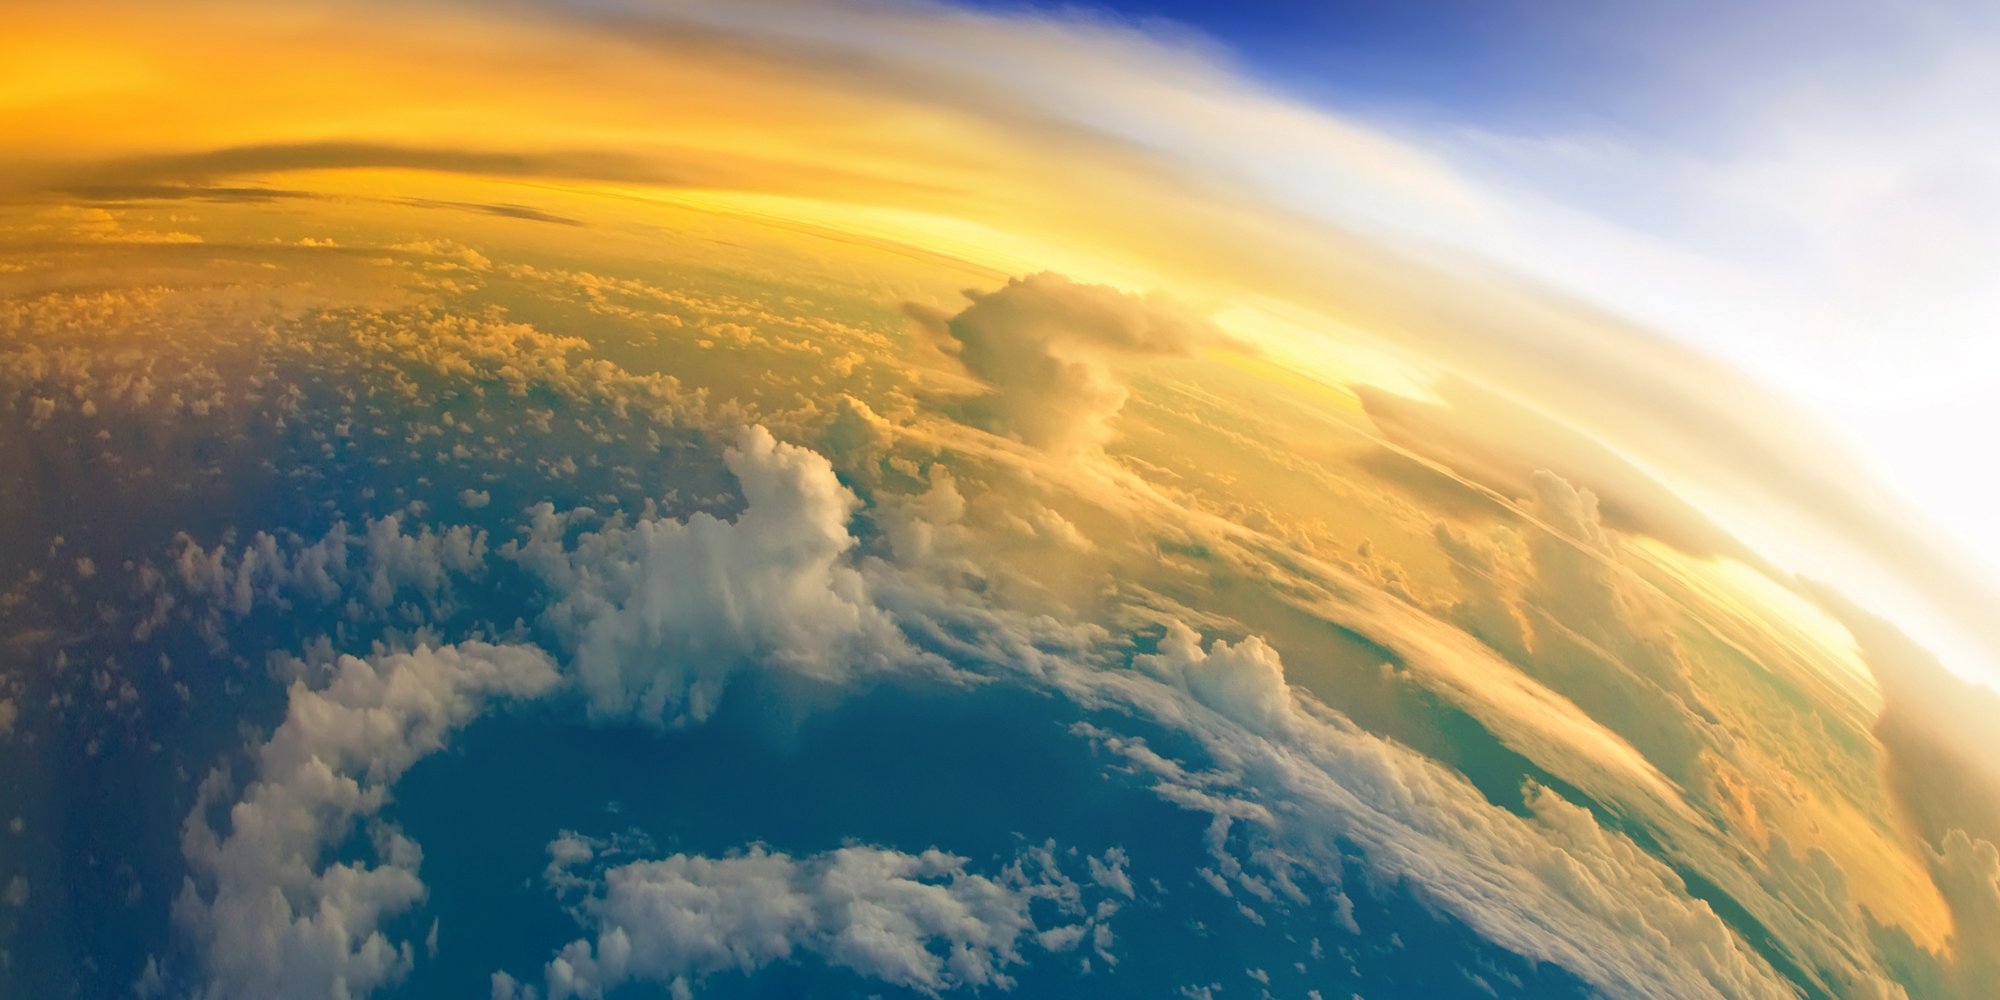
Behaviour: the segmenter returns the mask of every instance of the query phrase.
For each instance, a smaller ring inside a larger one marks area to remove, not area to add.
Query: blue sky
[[[1073,8],[1098,12],[1145,27],[1174,26],[1191,30],[1228,48],[1242,71],[1304,96],[1338,102],[1385,103],[1407,109],[1498,115],[1572,114],[1577,109],[1540,96],[1589,68],[1593,55],[1546,33],[1525,30],[1519,5],[1476,0],[1456,3],[1438,0],[1302,3],[1265,0],[1220,4],[1189,0],[1112,0]],[[988,6],[1048,11],[1064,8],[1002,2]]]

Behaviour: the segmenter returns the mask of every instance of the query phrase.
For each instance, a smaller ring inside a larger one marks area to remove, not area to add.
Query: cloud
[[[916,659],[892,620],[870,600],[866,582],[846,558],[855,541],[845,525],[860,501],[840,483],[826,459],[806,449],[778,442],[763,427],[750,427],[725,452],[724,461],[741,485],[747,507],[732,523],[701,512],[683,522],[658,516],[611,524],[562,545],[570,521],[545,504],[537,511],[529,539],[504,551],[543,579],[555,597],[543,617],[562,639],[593,712],[606,717],[633,716],[659,725],[702,721],[713,711],[732,674],[750,666],[829,683]]]
[[[1434,525],[1433,537],[1447,558],[1460,593],[1439,615],[1514,663],[1526,662],[1528,655],[1527,625],[1519,610],[1506,594],[1505,571],[1499,555],[1490,547],[1445,523]]]
[[[1517,571],[1489,546],[1441,523],[1433,534],[1449,561],[1460,592],[1433,613],[1472,635],[1640,751],[1650,763],[1686,788],[1700,788],[1704,773],[1700,755],[1714,743],[1704,725],[1714,718],[1692,677],[1684,651],[1666,623],[1665,610],[1622,563],[1618,539],[1607,529],[1597,496],[1544,469],[1531,474],[1518,507],[1533,520],[1526,526],[1528,565]]]
[[[211,807],[229,791],[220,772],[210,777],[182,835],[190,876],[175,907],[176,924],[200,957],[205,998],[368,993],[401,980],[415,960],[411,943],[389,941],[381,923],[422,900],[418,845],[375,818],[400,774],[500,696],[537,697],[557,684],[555,661],[538,647],[468,644],[336,659],[325,689],[291,686],[285,721],[255,753],[256,777],[230,809],[226,832],[211,826]],[[754,666],[830,683],[917,658],[887,614],[870,602],[862,576],[849,563],[847,521],[859,504],[823,458],[752,427],[724,455],[747,503],[734,522],[712,517],[615,519],[565,545],[569,527],[589,514],[537,509],[527,539],[504,550],[545,584],[550,603],[543,617],[568,647],[568,665],[596,714],[662,724],[705,719],[733,672]],[[238,614],[290,595],[332,600],[354,591],[381,607],[405,586],[435,594],[450,576],[484,568],[485,535],[461,528],[408,534],[394,517],[373,521],[359,538],[341,526],[310,545],[261,535],[239,553],[183,542],[173,562],[173,578]],[[903,962],[895,981],[999,982],[978,963],[1014,961],[1012,950],[984,959],[962,949],[929,971],[916,954],[869,953],[874,938],[836,935],[825,944],[850,964]],[[374,861],[327,863],[327,853],[352,837],[358,825],[367,835]],[[908,878],[972,887],[928,854]],[[831,868],[831,878],[854,873],[857,860]]]
[[[948,5],[764,3],[529,5],[506,18],[452,4],[334,19],[305,47],[276,15],[221,4],[203,19],[81,10],[24,22],[21,43],[87,37],[107,63],[142,64],[164,46],[193,61],[265,53],[271,102],[206,117],[191,110],[221,105],[202,77],[163,91],[130,81],[103,81],[94,119],[22,107],[22,146],[45,156],[103,157],[98,183],[144,182],[119,172],[209,177],[231,170],[408,167],[515,176],[589,177],[629,166],[592,151],[603,135],[631,136],[629,147],[669,151],[633,167],[627,181],[799,194],[798,214],[1010,270],[1022,259],[1058,263],[1080,277],[1218,292],[1304,315],[1311,330],[1348,330],[1519,394],[1699,496],[1764,553],[1821,574],[1837,574],[1871,600],[1932,607],[1924,638],[1968,634],[1989,653],[2000,648],[1992,582],[1976,561],[1940,542],[1821,428],[1729,366],[1499,272],[1537,270],[1592,295],[1639,307],[1663,297],[1712,314],[1715,298],[1654,280],[1676,253],[1633,253],[1629,236],[1465,171],[1389,132],[1269,93],[1199,46],[1104,21],[962,10]],[[412,147],[396,123],[414,95],[453,95],[431,150]],[[379,51],[441,37],[465,39],[467,59],[421,60],[385,73]],[[568,74],[494,73],[516,49],[500,40],[542,51]],[[759,122],[754,145],[714,122]],[[520,150],[478,150],[495,135],[519,135]],[[285,143],[307,133],[354,135],[352,142]],[[59,170],[53,181],[92,181],[91,169]],[[668,109],[645,96],[669,91],[686,98]],[[383,109],[375,121],[356,120],[355,106]],[[1868,168],[1848,176],[1880,189]],[[59,75],[46,93],[68,94]]]
[[[995,292],[966,292],[972,304],[950,317],[926,307],[910,306],[907,312],[955,353],[968,372],[985,382],[990,391],[963,404],[966,416],[977,425],[1052,452],[1075,453],[1093,451],[1111,438],[1110,422],[1130,394],[1115,370],[1119,360],[1152,356],[1184,356],[1203,346],[1233,342],[1211,324],[1163,301],[1133,295],[1103,286],[1077,283],[1058,274],[1042,273],[1014,279]]]
[[[169,575],[189,595],[207,601],[219,630],[219,615],[224,611],[241,618],[262,607],[286,607],[295,599],[335,606],[344,600],[354,602],[350,610],[388,611],[400,597],[417,597],[435,614],[449,604],[452,579],[472,577],[484,572],[488,543],[485,531],[462,525],[436,529],[424,523],[406,531],[402,514],[365,520],[358,535],[343,520],[313,542],[259,532],[238,551],[222,544],[206,549],[184,533],[176,535],[170,551]]]
[[[1439,385],[1440,404],[1410,399],[1364,384],[1352,387],[1370,419],[1388,441],[1506,497],[1529,496],[1535,472],[1545,470],[1589,489],[1600,498],[1604,522],[1615,529],[1651,536],[1696,556],[1724,554],[1747,560],[1752,558],[1742,544],[1652,476],[1572,426],[1460,378]],[[1405,475],[1398,483],[1422,491],[1429,483]],[[1447,485],[1434,486],[1447,492],[1447,503],[1464,504]]]
[[[581,220],[522,205],[507,203],[481,203],[418,198],[414,199],[404,199],[403,203],[421,207],[474,212],[499,217],[577,227],[586,225]]]
[[[1003,523],[1025,539],[1079,552],[1088,552],[1094,549],[1094,545],[1073,522],[1054,509],[1032,502],[1017,505],[1020,512],[1005,517]]]
[[[203,1000],[261,1000],[279,996],[362,997],[400,980],[414,961],[410,942],[393,942],[380,931],[381,922],[414,906],[426,892],[416,873],[422,855],[416,844],[376,817],[397,778],[416,761],[442,748],[447,737],[501,698],[536,698],[558,683],[554,662],[538,648],[470,643],[336,660],[325,688],[291,685],[285,719],[253,755],[255,776],[229,808],[226,832],[211,826],[210,810],[227,795],[227,779],[219,769],[208,778],[182,832],[182,852],[190,870],[173,910],[176,928],[196,946]],[[328,861],[335,847],[353,837],[358,822],[366,827],[373,861]]]
[[[914,854],[879,847],[850,846],[801,858],[759,847],[721,858],[681,854],[611,867],[575,910],[595,934],[568,944],[544,967],[545,1000],[596,997],[635,981],[659,984],[676,996],[688,996],[705,976],[728,970],[750,973],[766,966],[812,957],[871,979],[933,995],[949,990],[1012,989],[1006,968],[1023,963],[1023,944],[1073,946],[1093,924],[1068,924],[1038,933],[1030,903],[1051,898],[1060,914],[1082,914],[1078,885],[1054,867],[1053,850],[1032,851],[993,876],[969,872],[967,859],[933,849]],[[537,994],[504,972],[494,975],[495,998],[533,998]],[[1121,857],[1088,860],[1112,882],[1123,876]],[[569,863],[587,859],[576,845],[559,840],[550,851]]]
[[[260,203],[280,200],[317,198],[321,196],[302,190],[249,186],[186,184],[129,183],[125,184],[83,184],[61,188],[60,193],[88,202],[117,203],[146,200],[185,200],[224,203]]]
[[[61,206],[44,213],[75,239],[99,243],[134,244],[193,244],[203,242],[200,236],[184,232],[128,228],[126,224],[127,215],[100,207]]]
[[[1794,991],[1766,961],[1671,870],[1621,833],[1602,827],[1589,811],[1533,784],[1524,793],[1525,816],[1493,804],[1461,774],[1370,732],[1288,683],[1279,655],[1260,639],[1203,644],[1187,626],[1171,621],[1158,652],[1131,657],[1129,670],[1117,666],[1114,640],[1089,628],[1035,616],[979,608],[976,595],[897,577],[884,565],[881,592],[913,639],[950,649],[952,658],[1063,696],[1097,715],[1075,729],[1151,785],[1161,799],[1211,818],[1207,837],[1216,882],[1258,919],[1337,895],[1349,858],[1472,928],[1497,947],[1569,970],[1604,995],[1616,997],[1791,997]],[[1182,749],[1165,751],[1121,730],[1120,717],[1169,729]]]
[[[0,174],[0,186],[69,194],[97,203],[137,198],[185,198],[256,203],[278,197],[299,197],[296,192],[231,183],[234,179],[316,171],[393,169],[488,177],[602,182],[727,190],[882,189],[878,179],[832,166],[776,161],[762,156],[695,146],[656,145],[648,155],[586,146],[528,151],[511,149],[358,141],[249,143],[186,152],[146,153],[97,162],[37,163]],[[575,225],[575,220],[527,206],[403,198],[409,204],[476,211],[498,216]],[[200,242],[187,233],[113,233],[89,238],[121,242]]]
[[[1984,996],[2000,978],[2000,861],[2000,749],[1994,744],[1994,721],[2000,718],[2000,697],[1992,689],[1954,676],[1933,655],[1888,622],[1864,610],[1827,585],[1802,580],[1803,590],[1851,633],[1884,701],[1873,731],[1882,748],[1886,784],[1906,822],[1922,839],[1932,878],[1951,911],[1953,928],[1947,953],[1932,955],[1903,938],[1895,942],[1910,956],[1906,964],[1944,976],[1961,997]]]
[[[1828,586],[1803,580],[1804,591],[1853,636],[1861,656],[1881,692],[1882,706],[1873,729],[1886,754],[1886,783],[1917,832],[1935,848],[1957,828],[1980,838],[2000,843],[2000,750],[1994,742],[1994,721],[2000,718],[2000,693],[1955,676],[1930,653],[1889,622],[1865,610]]]
[[[1178,621],[1171,623],[1158,653],[1134,657],[1134,666],[1191,695],[1202,704],[1255,731],[1282,732],[1290,728],[1293,721],[1292,698],[1278,654],[1260,638],[1252,635],[1235,646],[1218,639],[1203,651],[1198,634]]]
[[[1951,830],[1932,857],[1932,867],[1955,919],[1951,969],[1957,977],[1964,996],[1978,996],[2000,980],[2000,917],[2000,848],[1990,841],[1974,838],[1960,830]]]
[[[1233,709],[1219,712],[1178,685],[1164,691],[1097,670],[1062,674],[1056,684],[1089,705],[1115,705],[1194,737],[1215,765],[1203,770],[1158,753],[1144,741],[1087,725],[1081,732],[1149,778],[1162,799],[1212,818],[1208,842],[1217,863],[1217,884],[1249,905],[1275,910],[1312,903],[1300,884],[1309,878],[1337,888],[1346,851],[1351,851],[1379,877],[1408,886],[1420,899],[1462,920],[1500,948],[1569,970],[1604,995],[1616,997],[1792,997],[1792,989],[1707,904],[1693,898],[1679,877],[1629,839],[1600,825],[1589,812],[1536,785],[1527,787],[1525,817],[1490,804],[1461,776],[1407,749],[1360,730],[1342,716],[1291,689],[1288,726],[1245,725],[1270,711],[1242,712],[1242,707],[1266,705],[1266,696],[1210,695],[1209,700]]]

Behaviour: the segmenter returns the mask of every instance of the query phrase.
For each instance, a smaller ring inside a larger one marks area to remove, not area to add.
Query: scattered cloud
[[[1202,704],[1255,731],[1282,733],[1290,729],[1294,718],[1292,697],[1278,654],[1260,638],[1252,635],[1235,646],[1217,639],[1204,651],[1198,634],[1178,621],[1171,623],[1158,653],[1135,656],[1134,667],[1150,672],[1168,684],[1187,693]]]
[[[968,859],[933,849],[916,854],[869,846],[851,846],[800,858],[755,845],[743,853],[719,858],[680,854],[611,867],[576,910],[595,935],[569,944],[545,966],[545,1000],[596,997],[635,981],[659,984],[676,996],[688,996],[705,976],[728,970],[747,972],[809,956],[877,981],[931,994],[960,989],[1012,989],[1008,968],[1024,963],[1023,947],[1074,941],[1072,936],[1041,937],[1029,906],[1037,898],[1055,898],[1062,913],[1079,911],[1075,882],[1034,862],[1053,863],[1053,852],[1040,852],[987,876],[968,870]],[[537,992],[504,973],[494,975],[495,998],[537,998]],[[573,845],[551,845],[569,861],[583,860]],[[1092,859],[1092,865],[1116,872],[1115,861]]]

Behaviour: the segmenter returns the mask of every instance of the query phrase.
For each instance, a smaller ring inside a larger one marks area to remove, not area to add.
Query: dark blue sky
[[[972,0],[971,6],[1007,11],[1081,11],[1152,29],[1169,22],[1221,44],[1241,70],[1302,98],[1353,107],[1373,107],[1419,118],[1444,117],[1574,124],[1577,119],[1616,115],[1618,104],[1641,99],[1627,83],[1638,46],[1637,25],[1585,13],[1585,7],[1530,0],[1233,0],[1092,0],[1076,4],[990,0]]]
[[[1406,123],[1468,123],[1512,133],[1646,134],[1669,142],[1730,145],[1745,139],[1742,111],[1756,93],[1810,94],[1832,85],[1900,78],[1934,63],[1940,41],[1996,28],[1992,4],[1949,1],[1920,7],[1870,0],[1613,0],[1097,0],[957,0],[977,9],[1047,13],[1080,12],[1158,33],[1168,23],[1220,44],[1238,69],[1284,92],[1341,110]]]

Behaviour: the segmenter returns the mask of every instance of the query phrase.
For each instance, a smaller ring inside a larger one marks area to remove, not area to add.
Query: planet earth
[[[1525,325],[1564,351],[1630,331],[1517,286],[1201,201],[1169,223],[1135,210],[1198,182],[1126,163],[1081,135],[1047,155],[1088,165],[1014,171],[993,104],[902,89],[772,28],[676,22],[477,30],[503,15],[366,9],[370,41],[235,7],[212,9],[199,46],[140,12],[92,36],[103,93],[41,63],[15,70],[0,129],[41,138],[0,213],[0,995],[11,997],[1314,997],[1984,997],[2000,986],[2000,812],[1990,740],[2000,701],[1874,612],[1705,512],[1706,494],[1568,417],[1560,356],[1491,347]],[[852,140],[861,117],[901,139],[929,131],[927,189]],[[526,68],[518,91],[459,82],[502,49]],[[22,17],[22,39],[81,38],[61,9]],[[667,112],[632,94],[673,82],[699,95]],[[757,97],[697,89],[767,68]],[[1651,387],[1683,392],[1674,353]],[[230,72],[263,87],[229,102]]]

